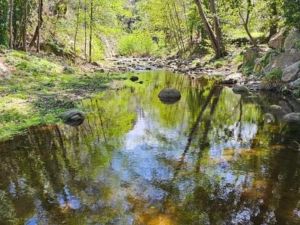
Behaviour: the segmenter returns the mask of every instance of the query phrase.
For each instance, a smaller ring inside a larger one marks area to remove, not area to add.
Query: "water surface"
[[[299,151],[300,129],[297,125],[286,125],[281,122],[282,115],[287,112],[299,110],[300,105],[288,99],[263,94],[248,96],[235,95],[229,88],[216,85],[214,81],[204,79],[192,80],[183,76],[162,72],[139,74],[143,84],[126,81],[126,86],[117,90],[106,91],[91,99],[85,100],[82,104],[87,113],[87,119],[82,126],[75,128],[64,125],[55,125],[31,128],[25,134],[0,144],[0,224],[83,225],[87,224],[108,225],[166,225],[279,224],[300,224],[300,155]],[[165,105],[157,98],[158,92],[165,87],[174,87],[181,91],[182,97],[178,103],[171,105]],[[283,106],[282,112],[272,112],[269,107],[274,103]],[[275,121],[271,121],[267,113],[273,113]]]

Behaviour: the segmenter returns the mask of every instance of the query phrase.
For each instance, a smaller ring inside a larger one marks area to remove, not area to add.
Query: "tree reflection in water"
[[[78,128],[56,125],[29,128],[26,134],[17,136],[12,140],[1,143],[0,172],[0,224],[139,224],[143,225],[230,224],[300,224],[300,177],[299,154],[292,143],[299,143],[300,134],[298,126],[287,126],[282,123],[279,114],[275,123],[267,123],[264,119],[264,113],[268,112],[268,106],[277,102],[276,98],[264,95],[254,97],[235,95],[229,88],[218,86],[214,80],[193,80],[165,72],[139,74],[144,84],[126,84],[131,87],[116,91],[107,91],[81,103],[87,112],[87,119],[83,125]],[[163,105],[157,97],[159,91],[165,87],[174,87],[181,91],[182,99],[174,105]],[[294,111],[295,105],[286,99]]]

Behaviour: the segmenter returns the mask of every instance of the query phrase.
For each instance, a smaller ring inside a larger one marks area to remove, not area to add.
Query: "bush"
[[[119,42],[118,51],[120,55],[141,56],[148,56],[152,54],[157,50],[158,46],[153,42],[150,33],[146,33],[142,32],[144,33],[135,33],[129,34],[121,38]]]
[[[284,0],[284,13],[288,24],[297,28],[300,29],[300,0]]]
[[[277,81],[281,80],[283,73],[283,71],[281,69],[277,68],[273,69],[272,68],[272,72],[271,70],[267,75],[266,73],[265,80],[270,81]]]

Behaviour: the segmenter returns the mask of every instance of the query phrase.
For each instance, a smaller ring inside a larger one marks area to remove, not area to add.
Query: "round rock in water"
[[[81,125],[84,122],[85,118],[84,113],[78,110],[74,109],[72,110],[70,110],[62,114],[61,117],[64,123],[74,127],[77,126]]]
[[[300,124],[300,113],[289,113],[291,114],[286,114],[283,119],[285,122],[293,124],[293,123],[298,124]]]
[[[138,81],[140,79],[136,76],[131,76],[130,79],[132,82]]]
[[[164,89],[160,92],[158,96],[161,101],[162,102],[166,104],[172,104],[180,100],[181,98],[181,94],[177,89],[171,88],[166,88]]]
[[[232,89],[234,93],[239,94],[245,94],[249,93],[249,89],[245,86],[236,85],[236,86],[232,88],[234,89]]]

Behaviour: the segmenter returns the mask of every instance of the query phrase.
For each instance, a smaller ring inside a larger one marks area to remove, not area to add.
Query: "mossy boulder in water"
[[[249,93],[249,89],[245,86],[239,85],[235,85],[237,86],[233,87],[233,89],[232,89],[234,93],[239,94],[248,94]]]
[[[300,113],[290,113],[286,115],[285,115],[283,119],[285,122],[290,123],[295,123],[300,124]]]
[[[64,123],[69,125],[72,126],[78,126],[82,124],[84,122],[85,118],[84,113],[76,109],[72,109],[64,113],[60,116]]]
[[[159,98],[163,103],[170,104],[174,103],[180,100],[181,98],[181,94],[177,89],[171,88],[166,88],[162,90],[161,91],[158,96]]]

